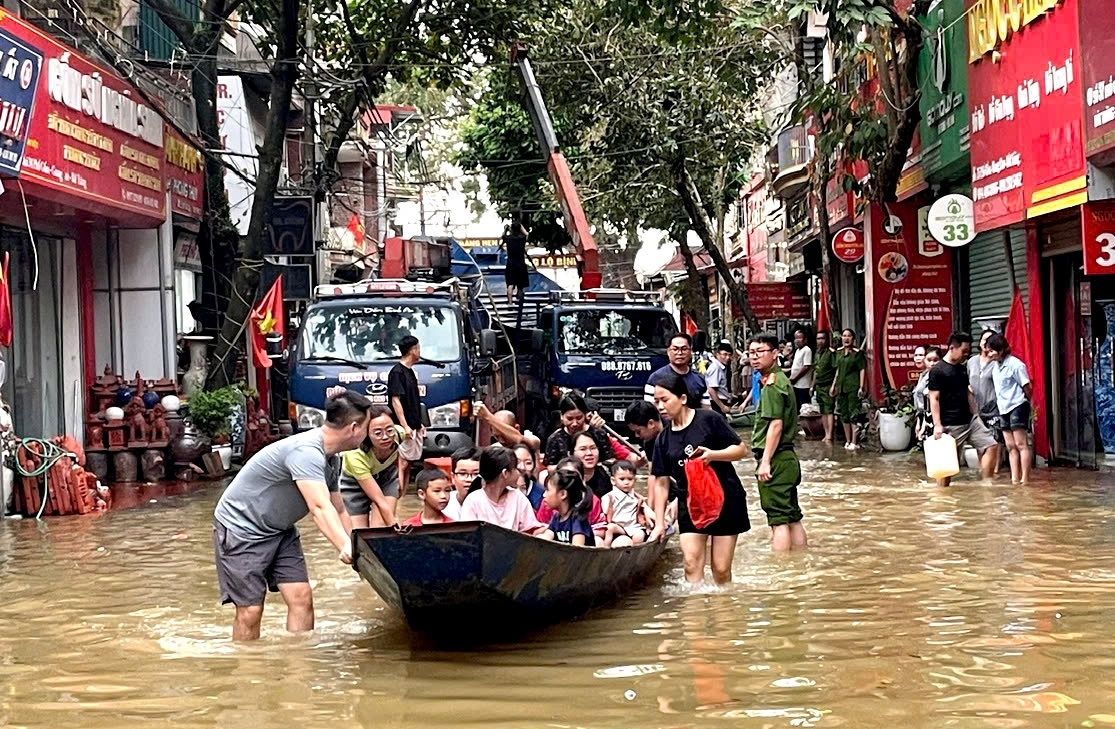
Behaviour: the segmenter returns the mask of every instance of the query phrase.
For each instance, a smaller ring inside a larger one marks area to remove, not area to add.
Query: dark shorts
[[[792,449],[774,453],[771,464],[772,476],[768,482],[757,481],[761,507],[766,515],[769,526],[785,525],[801,521],[803,517],[798,501],[798,486],[801,482],[801,467],[796,454]],[[762,458],[762,452],[756,452],[757,461]]]
[[[366,516],[371,512],[373,505],[371,500],[357,481],[342,473],[340,480],[340,491],[346,511],[350,516]],[[373,477],[386,497],[395,498],[399,497],[399,485],[398,470],[393,463],[387,470]]]
[[[309,582],[308,574],[298,532],[294,527],[271,537],[253,540],[241,538],[217,521],[214,526],[214,546],[219,590],[222,604],[231,603],[238,606],[263,605],[267,591],[277,592],[280,584]]]
[[[800,388],[794,387],[794,393],[799,411],[802,406],[811,402],[811,397],[809,388]]]
[[[815,392],[819,410],[821,414],[833,414],[835,411],[835,398],[829,394],[829,387],[823,387],[818,385]]]
[[[1029,432],[1032,408],[1029,402],[1025,402],[1009,412],[1001,416],[1001,421],[1002,429],[1012,431],[1021,430]]]

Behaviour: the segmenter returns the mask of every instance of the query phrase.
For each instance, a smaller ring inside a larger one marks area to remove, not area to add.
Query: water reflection
[[[662,578],[616,607],[510,644],[456,652],[415,638],[310,528],[304,529],[318,613],[318,630],[311,636],[285,636],[281,606],[265,614],[262,642],[244,647],[228,641],[230,613],[218,607],[209,533],[216,489],[98,518],[0,524],[0,724],[25,727],[217,726],[380,727],[840,727],[1024,727],[1101,726],[1115,723],[1115,643],[1110,630],[1115,582],[1112,479],[1091,474],[1046,470],[1026,489],[961,482],[945,493],[926,483],[921,465],[907,457],[824,451],[811,444],[805,447],[803,500],[812,546],[809,552],[773,556],[750,480],[753,531],[739,541],[734,584],[722,589],[684,585],[677,553],[671,553]]]

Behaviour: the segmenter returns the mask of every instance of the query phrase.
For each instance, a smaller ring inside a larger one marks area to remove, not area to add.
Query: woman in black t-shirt
[[[607,463],[616,457],[606,433],[587,425],[586,420],[589,410],[585,401],[578,393],[570,392],[559,401],[560,423],[558,429],[551,434],[546,443],[544,454],[546,466],[552,466],[564,458],[572,454],[574,436],[586,431],[598,446],[600,463]]]
[[[731,581],[733,555],[738,535],[750,529],[745,492],[732,463],[747,456],[747,449],[722,416],[710,410],[691,408],[685,380],[672,374],[656,385],[654,397],[660,412],[670,423],[657,438],[651,469],[655,494],[656,526],[651,539],[661,535],[670,479],[675,480],[678,499],[678,526],[687,582],[698,582],[703,579],[708,542],[711,537],[711,565],[714,582],[721,584]],[[710,464],[724,493],[724,501],[719,517],[706,527],[699,529],[692,523],[687,504],[688,490],[685,462],[691,459],[700,459]]]

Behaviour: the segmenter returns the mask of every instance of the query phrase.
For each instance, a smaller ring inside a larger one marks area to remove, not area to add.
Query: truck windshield
[[[678,331],[670,314],[660,310],[622,310],[604,311],[584,309],[559,312],[559,339],[561,351],[568,354],[634,354],[652,350],[665,350],[671,335]]]
[[[399,358],[398,343],[404,336],[413,335],[419,340],[423,359],[440,362],[452,362],[460,359],[460,327],[456,309],[446,306],[384,305],[341,305],[312,307],[307,313],[302,331],[301,358],[336,357],[363,362],[393,361]]]

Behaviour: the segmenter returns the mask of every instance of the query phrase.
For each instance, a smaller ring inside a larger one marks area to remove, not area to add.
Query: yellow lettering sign
[[[1006,42],[1015,34],[1056,8],[1064,0],[978,0],[969,10],[967,15],[969,46],[969,62],[974,63]]]

